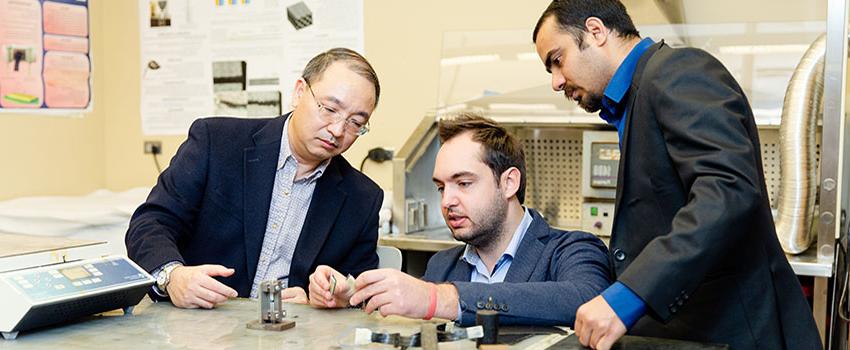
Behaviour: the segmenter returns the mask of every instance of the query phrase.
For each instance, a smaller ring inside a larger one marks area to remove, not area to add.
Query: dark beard
[[[474,227],[469,233],[468,237],[458,237],[453,233],[454,238],[464,242],[473,246],[480,250],[487,250],[499,241],[503,233],[502,230],[507,217],[508,203],[497,196],[494,205],[477,220],[481,226]]]
[[[588,95],[583,100],[578,101],[578,105],[588,113],[594,113],[602,109],[602,96],[592,95]]]

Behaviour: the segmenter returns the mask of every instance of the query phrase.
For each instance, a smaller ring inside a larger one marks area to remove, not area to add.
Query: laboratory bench
[[[367,328],[376,332],[397,332],[404,336],[418,332],[423,321],[394,316],[382,317],[377,313],[367,314],[358,309],[321,310],[304,305],[286,304],[287,319],[297,322],[295,327],[284,331],[267,331],[248,329],[246,323],[259,318],[258,301],[241,298],[228,301],[211,310],[177,308],[166,302],[153,303],[146,296],[130,315],[117,310],[49,327],[21,333],[16,340],[0,340],[0,349],[120,349],[124,350],[145,349],[170,349],[174,348],[215,350],[220,349],[330,349],[363,348],[390,349],[394,347],[384,344],[354,345],[355,328]],[[672,340],[626,336],[614,348],[643,349],[726,349],[722,346]],[[581,349],[574,335],[553,333],[546,335],[537,335],[521,340],[510,348],[567,349]],[[440,343],[440,349],[475,349],[475,342],[468,340]],[[502,327],[500,333],[511,332],[512,328]]]

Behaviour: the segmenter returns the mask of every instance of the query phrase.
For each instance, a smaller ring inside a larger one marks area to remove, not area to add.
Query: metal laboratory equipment
[[[284,303],[282,297],[282,291],[285,289],[282,280],[268,280],[260,282],[260,294],[258,299],[259,307],[259,318],[246,324],[246,328],[258,330],[281,331],[295,327],[295,321],[286,319],[286,311],[284,308]]]
[[[616,131],[595,131],[589,130],[582,133],[582,167],[581,188],[583,201],[581,208],[581,229],[599,236],[610,236],[613,223],[614,209],[620,152],[618,137]]]
[[[6,340],[15,339],[20,332],[69,321],[86,316],[116,309],[124,309],[125,313],[132,313],[132,307],[142,299],[156,280],[127,257],[117,255],[103,256],[105,242],[82,241],[62,238],[0,233],[0,304],[3,311],[0,315],[0,332]]]
[[[440,213],[440,196],[431,180],[434,168],[434,161],[440,146],[434,117],[424,117],[415,130],[413,134],[401,148],[393,160],[394,182],[393,217],[402,218],[403,226],[399,227],[407,234],[419,233],[425,235],[439,233],[447,234],[448,230]]]

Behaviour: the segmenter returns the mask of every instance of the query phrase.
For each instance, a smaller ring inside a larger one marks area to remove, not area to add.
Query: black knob
[[[483,344],[498,344],[498,334],[499,312],[488,310],[479,310],[476,314],[476,325],[482,326],[483,330],[483,336],[476,341],[476,346],[479,346]]]

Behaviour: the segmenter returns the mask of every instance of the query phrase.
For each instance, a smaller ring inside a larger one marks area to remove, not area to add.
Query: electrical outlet
[[[161,154],[162,152],[162,145],[161,141],[144,141],[144,154]]]

